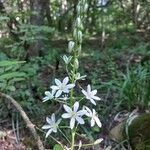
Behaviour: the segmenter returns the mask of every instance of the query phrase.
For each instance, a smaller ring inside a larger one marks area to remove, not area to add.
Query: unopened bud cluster
[[[78,51],[77,52],[79,55],[81,51],[81,47],[83,35],[82,33],[83,29],[83,19],[84,15],[86,12],[88,8],[88,3],[87,5],[86,0],[81,0],[78,4],[76,9],[77,13],[77,19],[75,21],[73,33],[73,36],[74,42],[72,41],[69,42],[68,47],[68,52],[70,53],[74,51]]]

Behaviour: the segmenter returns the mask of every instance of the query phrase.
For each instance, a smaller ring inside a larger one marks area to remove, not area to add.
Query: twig
[[[0,97],[2,97],[8,99],[13,105],[20,114],[21,115],[23,119],[26,124],[26,125],[30,131],[33,136],[38,148],[38,150],[44,150],[44,147],[42,142],[40,138],[35,129],[35,125],[31,122],[29,118],[23,109],[17,101],[8,95],[0,92]]]

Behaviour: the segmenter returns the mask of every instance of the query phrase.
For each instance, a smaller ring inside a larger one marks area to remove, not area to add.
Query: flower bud
[[[68,51],[70,54],[73,50],[75,45],[75,42],[74,41],[70,41],[68,44]]]
[[[81,19],[79,16],[76,20],[76,25],[79,29],[80,28],[82,24]]]
[[[79,67],[79,62],[77,58],[75,60],[75,68],[78,69]]]
[[[82,31],[79,30],[77,34],[77,38],[79,43],[82,43]]]
[[[62,57],[66,65],[69,64],[70,60],[71,62],[72,56],[67,57],[65,54],[63,57]]]
[[[76,39],[77,39],[77,32],[78,32],[77,28],[74,28],[73,33],[73,38]]]
[[[79,15],[81,12],[81,6],[79,5],[77,5],[77,14]]]
[[[82,4],[85,5],[86,4],[86,0],[82,0]]]
[[[85,80],[86,76],[86,75],[81,76],[80,73],[76,73],[75,78],[76,76],[76,80]],[[83,108],[84,108],[84,107],[83,106]]]
[[[84,12],[87,12],[88,6],[87,2],[84,6]]]

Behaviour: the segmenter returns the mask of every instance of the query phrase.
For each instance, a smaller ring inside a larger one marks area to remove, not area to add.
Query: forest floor
[[[118,126],[124,119],[125,116],[128,112],[126,106],[122,105],[119,105],[119,96],[116,84],[122,79],[121,74],[125,74],[128,66],[133,69],[139,65],[141,65],[142,61],[149,56],[149,50],[150,46],[148,42],[130,42],[130,40],[125,41],[122,39],[110,42],[102,48],[100,45],[100,40],[96,38],[91,38],[90,40],[86,40],[83,44],[83,49],[79,60],[80,66],[79,70],[80,70],[81,75],[87,75],[86,81],[79,81],[79,85],[80,83],[83,88],[89,84],[92,84],[94,88],[98,90],[98,95],[103,99],[97,106],[97,111],[103,124],[102,129],[94,128],[92,129],[92,133],[86,131],[90,137],[90,141],[94,138],[104,138],[104,140],[101,144],[99,148],[91,148],[96,150],[101,149],[110,145],[114,146],[118,144],[119,132],[120,128]],[[38,68],[36,73],[36,77],[29,78],[29,82],[34,82],[27,85],[30,90],[27,91],[30,97],[32,94],[32,100],[27,101],[26,103],[18,100],[23,107],[25,106],[25,110],[30,117],[30,118],[40,129],[43,124],[46,116],[47,115],[56,109],[57,111],[57,106],[51,110],[50,107],[42,103],[42,99],[43,93],[50,85],[55,77],[60,78],[68,74],[66,74],[60,59],[58,59],[59,65],[56,60],[51,63],[42,60],[46,58],[40,58],[43,63],[42,64],[38,64]],[[0,129],[0,150],[20,150],[27,149],[27,145],[31,148],[36,150],[32,137],[28,131],[25,127],[25,125],[22,121],[20,116],[15,114],[17,112],[10,106],[9,110],[7,106],[7,112],[0,121],[1,128]],[[57,58],[61,55],[65,54],[65,51],[67,47],[67,40],[53,40],[50,49],[53,49],[54,57]],[[27,67],[36,67],[37,60],[33,63],[29,63]],[[123,115],[119,118],[122,120],[115,120],[116,115],[121,112]],[[50,145],[46,142],[44,142],[48,148],[49,146],[54,142],[50,142]],[[51,55],[51,50],[47,53]],[[135,106],[132,111],[136,109]],[[78,86],[76,90],[78,91]],[[44,133],[40,133],[41,135]]]

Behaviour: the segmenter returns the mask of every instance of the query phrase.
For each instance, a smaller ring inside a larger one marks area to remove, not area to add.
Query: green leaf
[[[20,78],[16,78],[11,81],[15,82],[22,81],[26,79],[22,77],[18,77]]]
[[[19,77],[25,77],[27,75],[25,73],[21,72],[12,72],[10,73],[6,73],[2,75],[0,75],[0,80],[9,79]]]
[[[3,67],[12,65],[16,65],[21,63],[25,63],[25,61],[9,61],[5,60],[7,61],[1,61],[0,63],[0,67]]]
[[[61,146],[59,144],[55,144],[53,148],[53,150],[63,150]]]
[[[5,16],[0,16],[0,21],[6,21],[10,20],[10,18]]]
[[[16,89],[14,86],[9,86],[6,88],[10,91],[14,92]]]

